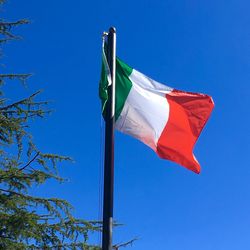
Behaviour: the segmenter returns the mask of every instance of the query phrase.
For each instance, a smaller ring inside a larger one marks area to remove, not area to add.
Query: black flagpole
[[[107,50],[107,59],[111,75],[111,80],[112,84],[108,88],[108,95],[109,97],[106,105],[106,111],[105,138],[105,148],[104,171],[104,180],[103,213],[103,222],[102,245],[102,250],[112,250],[112,238],[113,216],[113,198],[114,176],[114,133],[115,111],[115,83],[116,61],[116,31],[114,27],[110,27],[108,35]]]

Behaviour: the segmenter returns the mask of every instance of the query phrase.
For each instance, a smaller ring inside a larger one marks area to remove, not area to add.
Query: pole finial
[[[111,28],[110,26],[109,32],[114,33],[116,33],[116,28],[112,26]]]

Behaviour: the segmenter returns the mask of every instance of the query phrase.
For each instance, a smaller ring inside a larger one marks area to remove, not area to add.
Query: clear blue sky
[[[69,178],[69,182],[62,185],[51,183],[36,191],[43,195],[51,196],[55,195],[69,200],[74,205],[76,216],[91,219],[100,219],[100,202],[99,191],[101,171],[100,145],[101,137],[101,124],[100,103],[98,97],[98,83],[100,74],[101,52],[101,34],[112,25],[117,28],[117,54],[128,64],[155,79],[177,89],[206,93],[214,97],[215,109],[195,148],[195,153],[202,166],[201,174],[197,175],[173,163],[159,159],[151,149],[130,137],[117,133],[115,149],[115,199],[114,218],[125,225],[114,231],[114,242],[129,240],[135,236],[140,238],[131,249],[140,250],[224,250],[248,249],[250,244],[249,230],[250,226],[250,171],[249,156],[250,146],[249,117],[250,95],[250,34],[249,30],[250,18],[249,12],[250,4],[248,0],[213,0],[209,1],[187,0],[102,1],[98,0],[88,1],[77,0],[69,1],[55,1],[9,0],[2,15],[11,20],[19,18],[29,18],[33,23],[16,31],[24,37],[23,41],[10,43],[5,46],[5,72],[31,72],[35,75],[29,80],[29,89],[24,91],[15,84],[13,88],[14,96],[22,97],[38,89],[44,89],[43,98],[53,100],[54,114],[42,121],[34,122],[33,127],[34,139],[41,150],[69,155],[75,159],[75,164],[64,164],[61,170],[62,175]]]

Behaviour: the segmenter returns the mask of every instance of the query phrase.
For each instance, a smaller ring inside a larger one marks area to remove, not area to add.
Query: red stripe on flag
[[[158,141],[157,148],[157,154],[162,158],[170,160],[179,164],[197,173],[200,173],[200,166],[193,153],[194,146],[201,132],[207,121],[214,106],[213,101],[211,97],[203,94],[199,94],[175,90],[166,95],[170,108],[168,121]]]

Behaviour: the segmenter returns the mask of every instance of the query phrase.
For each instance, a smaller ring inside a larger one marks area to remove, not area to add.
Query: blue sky
[[[35,74],[29,81],[29,87],[26,91],[16,84],[12,91],[13,97],[22,97],[39,89],[44,89],[42,97],[53,101],[51,106],[55,111],[53,115],[32,124],[32,129],[37,146],[43,151],[69,155],[75,159],[75,164],[64,164],[59,172],[70,180],[62,185],[49,184],[35,191],[43,195],[64,197],[74,205],[76,216],[88,219],[101,219],[100,207],[101,161],[101,134],[102,128],[98,90],[101,61],[101,34],[111,26],[115,26],[117,30],[117,54],[128,64],[156,80],[178,89],[209,94],[214,98],[215,109],[195,148],[195,153],[202,167],[201,175],[197,175],[176,164],[159,159],[151,149],[130,137],[116,133],[115,144],[115,193],[114,216],[117,221],[125,225],[114,231],[114,242],[126,241],[136,236],[140,238],[131,249],[140,250],[223,250],[248,249],[250,242],[249,232],[250,222],[250,167],[248,159],[250,150],[249,113],[250,100],[249,96],[250,62],[249,1],[243,0],[212,1],[185,0],[171,1],[167,0],[135,1],[129,0],[125,2],[112,0],[104,1],[53,1],[9,0],[2,15],[10,20],[27,17],[32,23],[17,30],[25,39],[5,45],[4,72],[31,72]]]

